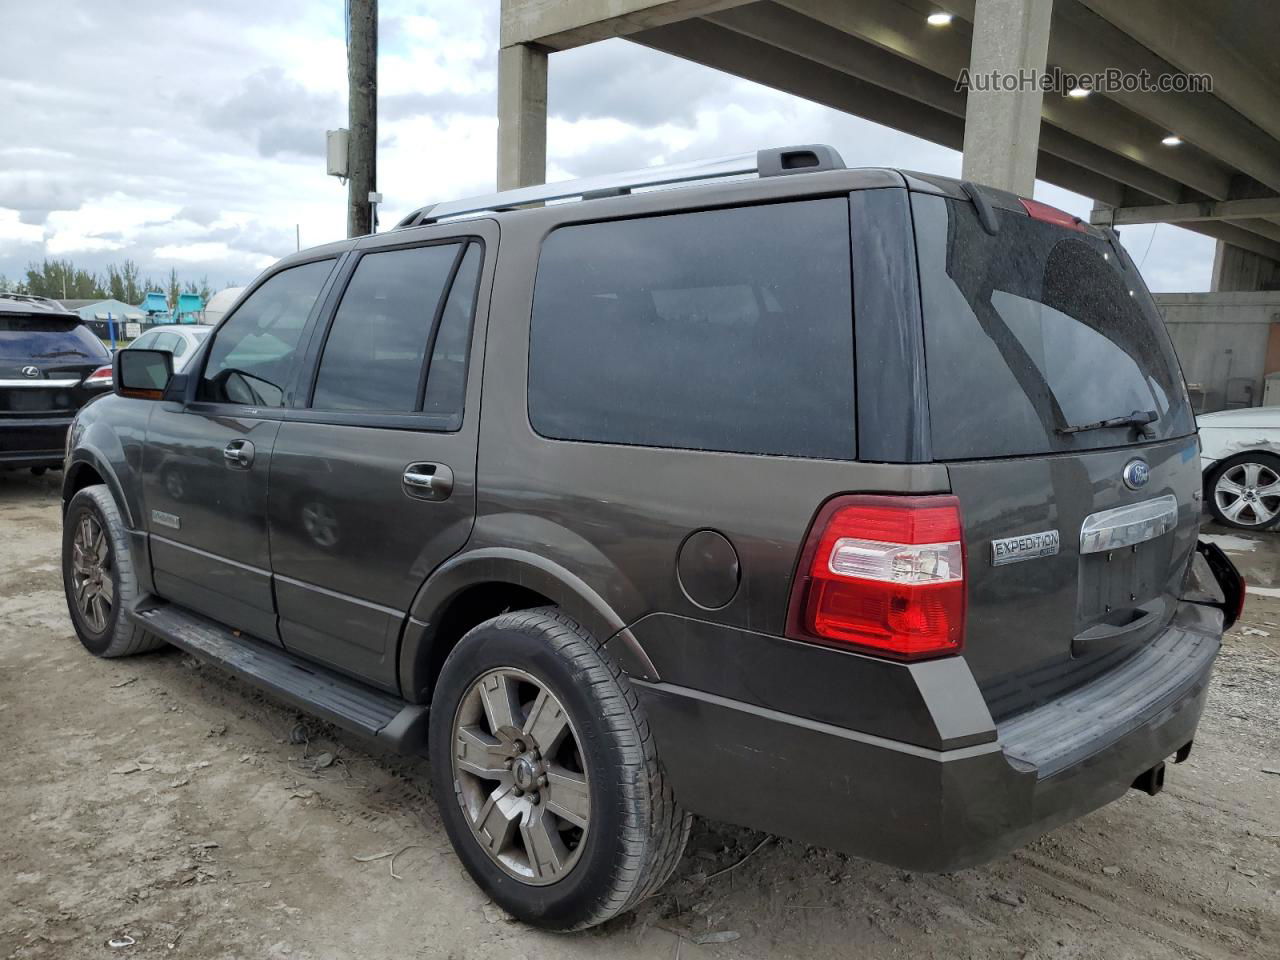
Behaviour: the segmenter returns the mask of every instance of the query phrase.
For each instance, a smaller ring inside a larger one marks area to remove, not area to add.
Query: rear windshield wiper
[[[1134,411],[1129,414],[1084,424],[1056,428],[1057,433],[1067,435],[1101,429],[1130,426],[1139,428],[1142,436],[1151,436],[1149,425],[1159,419],[1157,412],[1153,410],[1146,411]]]

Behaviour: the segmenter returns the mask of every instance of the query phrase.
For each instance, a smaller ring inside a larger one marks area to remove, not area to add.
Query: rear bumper
[[[74,410],[70,415],[59,417],[26,418],[9,420],[0,418],[0,468],[45,467],[60,467],[64,458],[66,433],[74,418]]]
[[[949,871],[989,860],[1121,796],[1137,777],[1191,742],[1200,716],[1222,632],[1222,613],[1211,607],[1182,602],[1168,630],[1120,668],[1037,709],[1018,715],[996,728],[994,740],[948,749],[933,749],[865,733],[670,684],[635,682],[649,715],[664,764],[678,798],[690,811],[912,870]],[[939,687],[920,691],[931,711],[941,718],[950,711],[953,691]]]

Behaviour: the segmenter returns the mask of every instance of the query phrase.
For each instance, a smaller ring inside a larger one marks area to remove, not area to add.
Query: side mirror
[[[173,374],[173,364],[172,355],[166,351],[143,349],[121,349],[114,356],[114,389],[116,394],[126,397],[151,400],[162,400],[165,389]]]

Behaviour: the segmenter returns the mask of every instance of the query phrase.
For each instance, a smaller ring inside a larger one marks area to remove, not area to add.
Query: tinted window
[[[426,347],[438,305],[459,250],[456,244],[371,253],[363,256],[344,294],[327,335],[311,406],[320,409],[408,412],[416,409]]]
[[[180,357],[187,351],[187,341],[185,337],[178,336],[172,348],[173,355],[176,357]]]
[[[448,423],[453,429],[461,425],[468,358],[476,291],[482,257],[482,247],[477,243],[471,243],[460,266],[444,308],[432,353],[423,408],[425,412],[449,418]]]
[[[104,359],[110,355],[103,343],[75,317],[69,318],[50,316],[13,314],[0,312],[0,357],[12,359],[68,360],[72,362],[78,359]]]
[[[1159,418],[1152,426],[1157,438],[1181,437],[1194,429],[1181,373],[1158,311],[1132,265],[1122,261],[1106,240],[1000,210],[1000,230],[994,237],[984,232],[970,204],[917,195],[914,202],[923,307],[933,450],[938,459],[1027,454],[1122,445],[1141,439],[1134,427],[1118,427],[1068,434],[1062,428],[1153,410]]]
[[[157,336],[150,348],[173,353],[180,341],[180,337],[176,334],[172,333],[162,333]]]
[[[298,343],[310,312],[334,264],[334,260],[323,260],[297,266],[274,275],[252,293],[216,332],[198,390],[198,399],[262,406],[280,406],[283,402],[283,393],[294,368]]]
[[[854,457],[853,361],[848,208],[844,199],[819,200],[566,227],[553,232],[544,243],[536,281],[530,342],[529,411],[534,429],[546,436],[576,440],[811,457],[847,459]]]

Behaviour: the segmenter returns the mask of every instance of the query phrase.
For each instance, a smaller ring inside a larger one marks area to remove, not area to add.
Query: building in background
[[[1266,377],[1280,370],[1280,95],[1280,19],[1274,0],[860,0],[502,0],[498,81],[497,175],[499,190],[541,183],[545,179],[548,61],[556,52],[617,37],[771,87],[963,152],[961,177],[1031,197],[1036,178],[1095,200],[1091,222],[1103,226],[1167,222],[1217,239],[1211,293],[1158,295],[1183,366],[1204,411],[1264,403]],[[1074,77],[1046,91],[1036,83],[958,85],[965,72],[971,78]],[[1141,77],[1167,84],[1168,89],[1143,89]]]
[[[70,299],[58,301],[65,307],[79,314],[89,328],[99,337],[110,343],[111,337],[110,321],[115,321],[115,341],[121,342],[133,339],[141,333],[147,316],[140,307],[127,304],[115,299],[93,300]]]
[[[204,308],[204,323],[209,324],[217,324],[230,309],[234,305],[246,288],[242,286],[225,288],[212,295]]]

